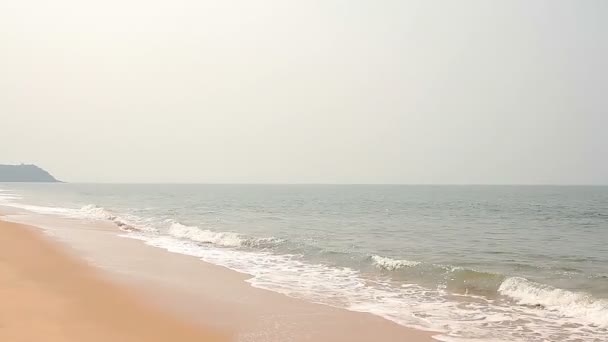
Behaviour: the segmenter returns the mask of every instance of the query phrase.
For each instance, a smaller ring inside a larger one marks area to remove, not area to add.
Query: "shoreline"
[[[308,302],[273,292],[252,287],[245,282],[248,276],[216,265],[206,263],[194,257],[174,253],[147,245],[140,241],[120,237],[116,228],[79,221],[79,228],[69,227],[74,222],[66,222],[39,214],[33,224],[29,222],[26,226],[4,221],[0,215],[0,224],[15,224],[40,243],[62,250],[69,259],[83,259],[98,267],[81,264],[90,273],[101,273],[99,278],[105,278],[116,287],[117,291],[137,291],[137,299],[172,320],[191,323],[206,334],[212,331],[232,332],[234,341],[347,341],[433,341],[432,333],[404,327],[375,315],[351,311]],[[53,229],[43,229],[54,238],[45,238],[41,227],[47,224],[53,225]]]
[[[42,236],[33,227],[5,221],[0,215],[0,306],[0,341],[46,341],[51,342],[74,341],[155,341],[159,342],[171,340],[220,342],[230,340],[217,333],[169,315],[129,290],[107,281],[94,269],[64,252],[60,247]]]

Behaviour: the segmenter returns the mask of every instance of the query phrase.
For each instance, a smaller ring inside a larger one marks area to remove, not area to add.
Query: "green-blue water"
[[[114,221],[122,234],[155,246],[190,255],[252,275],[252,285],[313,301],[379,315],[404,325],[443,332],[445,340],[598,341],[608,340],[608,187],[490,186],[202,185],[0,184],[0,203],[45,214]]]

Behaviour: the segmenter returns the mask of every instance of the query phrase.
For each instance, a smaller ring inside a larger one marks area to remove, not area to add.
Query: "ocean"
[[[405,326],[439,332],[438,338],[445,341],[608,341],[608,187],[582,186],[417,186],[395,185],[190,185],[32,184],[0,183],[0,205],[24,209],[37,213],[93,221],[106,221],[114,223],[120,236],[140,240],[145,244],[196,257],[252,276],[248,281],[251,285],[309,301],[380,316]]]

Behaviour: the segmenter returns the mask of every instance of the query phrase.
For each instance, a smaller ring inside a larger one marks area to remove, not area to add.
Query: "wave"
[[[374,255],[370,257],[377,268],[385,270],[392,271],[408,267],[412,267],[420,265],[421,263],[416,261],[402,260],[394,259],[387,257],[383,257],[378,255]]]
[[[248,238],[240,234],[232,232],[216,232],[204,229],[194,226],[189,226],[178,223],[172,223],[168,230],[169,235],[182,239],[187,239],[201,243],[208,243],[220,246],[229,247],[270,247],[276,244],[283,242],[283,240],[274,237],[266,238]]]
[[[505,280],[506,276],[501,274],[481,271],[450,265],[423,264],[421,262],[402,259],[395,259],[372,254],[371,260],[375,267],[381,270],[395,272],[399,272],[392,275],[398,279],[405,276],[408,279],[415,279],[423,282],[430,286],[434,286],[441,289],[449,291],[450,293],[476,296],[497,297],[499,285]]]
[[[166,233],[171,236],[182,239],[186,239],[201,243],[206,243],[226,247],[251,247],[266,248],[284,241],[275,237],[265,238],[250,238],[234,232],[217,232],[200,228],[195,226],[188,226],[175,221],[170,218],[161,222],[156,222],[157,226],[169,224]],[[160,227],[156,227],[148,220],[138,217],[130,215],[128,218],[119,216],[104,208],[94,205],[86,205],[79,210],[79,212],[89,218],[107,220],[112,222],[124,231],[158,231]],[[159,230],[164,231],[164,229]]]
[[[437,265],[376,255],[364,256],[366,263],[384,271],[390,271],[390,279],[367,273],[357,268],[339,267],[312,262],[296,254],[281,254],[269,249],[284,241],[276,238],[255,238],[232,232],[219,232],[156,217],[144,218],[124,213],[118,214],[105,208],[94,205],[87,205],[80,208],[59,208],[19,205],[23,208],[44,214],[51,214],[74,218],[109,221],[128,232],[121,236],[139,239],[152,246],[163,248],[169,251],[198,257],[202,260],[252,275],[247,281],[253,286],[324,304],[377,315],[403,325],[444,333],[442,340],[510,341],[530,337],[529,341],[560,340],[566,341],[603,340],[608,329],[608,303],[604,300],[532,282],[528,280],[447,265]],[[493,298],[474,297],[477,293],[491,294]],[[454,293],[466,294],[454,301]],[[406,277],[408,282],[400,282],[398,277]],[[440,288],[437,284],[445,284],[445,288]],[[516,324],[520,330],[511,329]]]
[[[0,189],[0,203],[9,202],[10,202],[21,199],[21,197],[7,190]]]
[[[509,277],[499,286],[499,293],[512,298],[520,305],[528,305],[540,307],[557,312],[564,316],[579,318],[585,322],[590,323],[603,328],[608,328],[608,300],[602,299],[594,299],[591,295],[580,292],[574,292],[530,281],[524,278],[518,277]]]
[[[88,218],[107,220],[112,222],[122,230],[127,231],[132,231],[155,230],[147,225],[143,225],[132,222],[125,218],[116,215],[102,207],[91,204],[81,207],[78,213]]]
[[[224,241],[212,232],[182,225],[180,232],[189,234],[183,238],[165,235],[155,236],[133,233],[124,236],[142,240],[149,245],[165,249],[171,252],[194,256],[213,264],[220,265],[252,276],[246,281],[255,287],[318,303],[381,316],[402,325],[441,333],[435,338],[445,341],[505,341],[522,340],[521,331],[532,331],[536,335],[526,340],[535,342],[558,339],[565,341],[598,340],[606,331],[601,329],[579,329],[581,323],[586,323],[573,317],[573,312],[559,316],[547,315],[546,311],[526,305],[517,305],[505,300],[489,300],[479,297],[461,297],[462,301],[456,301],[444,292],[416,284],[406,284],[396,287],[389,281],[369,278],[359,270],[346,267],[337,267],[309,262],[296,255],[281,254],[232,248],[202,248],[192,237],[193,233],[205,240]],[[470,270],[454,268],[443,273],[455,278],[454,271],[468,280],[492,278],[497,275]],[[385,265],[404,265],[397,260],[376,256],[377,260]],[[236,241],[237,236],[223,237],[229,241]],[[515,331],[511,328],[516,323],[522,330]],[[504,280],[504,288],[513,280]]]
[[[112,220],[116,218],[116,216],[104,208],[93,204],[89,204],[80,208],[80,212],[81,212],[90,218],[103,219]]]
[[[4,205],[12,207],[25,210],[36,213],[47,215],[55,215],[60,216],[69,217],[74,210],[75,209],[71,209],[60,207],[51,207],[32,205],[25,204],[9,201],[1,203]]]
[[[84,205],[80,208],[50,207],[25,204],[11,201],[16,198],[3,194],[0,199],[6,199],[6,203],[3,201],[2,203],[9,206],[45,215],[50,215],[89,220],[110,221],[120,229],[129,232],[158,232],[162,230],[162,226],[169,224],[166,232],[171,236],[183,239],[188,239],[200,243],[207,243],[227,247],[238,247],[269,248],[285,241],[276,237],[262,238],[247,237],[233,232],[216,232],[199,228],[194,226],[187,226],[170,219],[166,220],[145,219],[134,215],[123,214],[119,215],[103,207],[93,204]]]
[[[445,274],[445,286],[447,290],[453,293],[474,296],[482,296],[490,298],[496,297],[498,293],[498,289],[505,279],[505,275],[497,273],[487,272],[464,268],[453,267]]]
[[[140,219],[136,218],[131,219],[119,216],[104,208],[93,204],[89,204],[79,208],[54,207],[34,205],[20,203],[11,201],[7,201],[6,203],[2,202],[3,205],[25,210],[39,214],[59,216],[69,218],[91,220],[111,221],[113,223],[123,231],[153,231],[154,229],[150,226],[145,224],[139,223]]]

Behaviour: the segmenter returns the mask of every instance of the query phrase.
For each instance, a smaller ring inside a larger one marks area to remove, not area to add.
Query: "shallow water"
[[[407,326],[440,331],[444,340],[605,341],[608,334],[608,187],[494,186],[196,185],[0,184],[0,203],[41,213],[93,220],[111,220],[121,228],[121,234],[161,248],[190,255],[252,275],[251,285],[316,302],[377,314]]]

